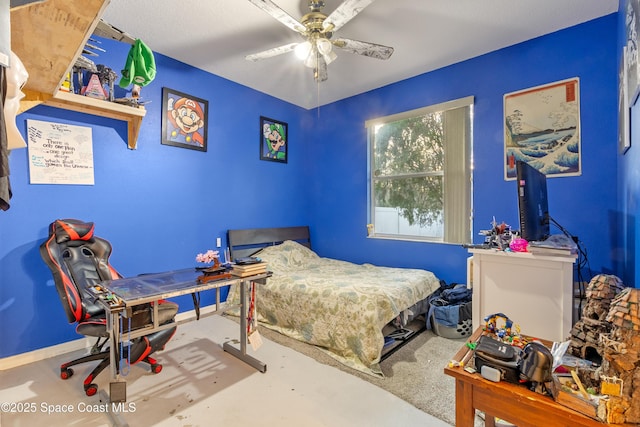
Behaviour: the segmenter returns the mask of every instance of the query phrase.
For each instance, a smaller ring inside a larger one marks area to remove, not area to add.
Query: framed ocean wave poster
[[[516,178],[515,162],[521,160],[529,164],[549,177],[581,175],[580,97],[578,77],[504,94],[504,162],[505,180],[512,180]]]

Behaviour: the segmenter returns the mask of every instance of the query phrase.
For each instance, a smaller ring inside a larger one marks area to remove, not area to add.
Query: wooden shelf
[[[21,112],[43,103],[54,107],[126,121],[128,125],[128,147],[135,150],[142,120],[147,111],[143,108],[136,108],[59,91],[60,86],[82,52],[84,46],[96,27],[110,0],[49,0],[43,3],[36,3],[11,10],[11,31],[12,49],[21,60],[29,74],[28,80],[23,90],[25,97],[21,102]]]
[[[137,108],[70,93],[60,91],[43,103],[46,105],[83,113],[97,115],[128,122],[128,147],[131,149],[137,149],[137,140],[142,120],[146,113],[146,111],[143,107]]]

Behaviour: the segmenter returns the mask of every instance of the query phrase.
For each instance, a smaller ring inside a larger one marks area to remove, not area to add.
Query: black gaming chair
[[[56,288],[70,323],[77,323],[76,332],[82,335],[96,337],[97,341],[91,350],[91,354],[61,365],[60,374],[62,379],[69,379],[73,374],[72,366],[91,361],[100,360],[99,364],[84,381],[84,391],[89,396],[96,394],[98,387],[93,382],[97,375],[110,364],[109,348],[104,346],[109,340],[106,324],[106,315],[103,307],[89,288],[105,280],[123,278],[109,263],[109,258],[112,248],[109,242],[94,235],[94,224],[72,219],[55,220],[50,226],[49,239],[40,246],[41,256],[53,274]],[[131,340],[128,346],[123,346],[121,357],[133,364],[143,361],[149,364],[153,373],[159,373],[163,367],[157,361],[149,356],[154,352],[163,349],[175,332],[176,326]],[[159,325],[173,322],[178,310],[177,304],[167,301],[161,301],[158,307]],[[144,304],[132,310],[149,321],[153,312],[151,304]],[[132,323],[138,323],[135,314]]]

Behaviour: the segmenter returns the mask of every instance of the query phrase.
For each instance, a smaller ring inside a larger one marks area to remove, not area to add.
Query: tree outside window
[[[372,236],[403,239],[441,241],[453,243],[467,243],[471,241],[471,109],[473,98],[459,100],[368,121],[370,152],[370,180],[369,197],[371,206],[370,217],[373,228]]]

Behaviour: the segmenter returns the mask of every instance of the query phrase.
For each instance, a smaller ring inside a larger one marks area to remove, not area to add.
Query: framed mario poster
[[[287,123],[265,117],[260,117],[260,156],[261,160],[265,160],[284,163],[287,163],[288,133],[288,127]]]
[[[207,152],[207,135],[208,101],[204,100],[200,98],[167,88],[162,88],[162,105],[163,109],[162,120],[162,144],[201,151]]]

